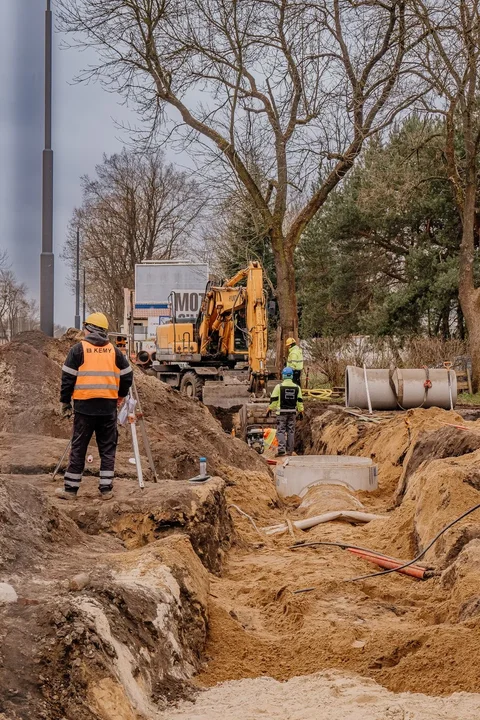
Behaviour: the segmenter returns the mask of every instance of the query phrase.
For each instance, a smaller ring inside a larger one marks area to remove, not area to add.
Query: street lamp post
[[[76,281],[75,285],[76,295],[76,302],[75,325],[75,329],[80,329],[80,231],[77,227],[76,244]]]
[[[51,7],[51,0],[47,0],[45,19],[45,146],[43,151],[42,196],[42,250],[40,260],[40,328],[47,335],[53,337],[54,331],[54,265],[53,242],[53,161],[52,138],[52,59],[53,21]]]
[[[84,265],[83,270],[83,310],[82,314],[83,318],[83,323],[85,323],[86,317],[86,269]]]

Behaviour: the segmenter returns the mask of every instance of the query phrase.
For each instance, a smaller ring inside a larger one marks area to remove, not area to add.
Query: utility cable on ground
[[[366,579],[383,576],[393,572],[397,572],[412,565],[425,556],[428,551],[447,530],[478,509],[480,509],[480,503],[465,511],[462,515],[461,515],[449,523],[441,530],[437,534],[427,545],[422,552],[417,555],[414,559],[397,568],[385,570],[381,572],[370,574],[349,579],[348,581],[353,582]]]
[[[301,541],[289,547],[288,549],[293,550],[302,548],[307,547],[324,546],[337,547],[343,550],[349,549],[350,548],[365,552],[372,553],[378,552],[376,551],[347,543],[326,541],[322,541],[304,542]]]
[[[346,582],[354,582],[382,576],[400,571],[413,565],[423,558],[428,551],[446,531],[472,513],[480,508],[480,502],[466,511],[458,517],[449,523],[441,530],[434,537],[420,553],[413,559],[397,567],[378,572],[352,578],[346,580]],[[307,547],[323,546],[338,547],[344,550],[351,548],[364,552],[381,554],[377,551],[373,551],[369,549],[353,545],[349,543],[320,541],[305,543],[299,543],[289,547],[291,550]]]
[[[303,397],[310,397],[325,400],[331,398],[334,390],[323,388],[314,388],[310,389],[306,388],[302,389],[302,393]]]

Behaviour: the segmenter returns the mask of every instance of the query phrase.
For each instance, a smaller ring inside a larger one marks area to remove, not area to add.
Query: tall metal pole
[[[83,271],[83,323],[85,323],[86,317],[86,269],[84,266]]]
[[[80,329],[80,231],[81,230],[77,229],[76,242],[76,288],[75,286],[76,294],[76,299],[75,326],[76,329]]]
[[[54,332],[54,265],[53,242],[53,161],[52,138],[52,59],[53,21],[51,7],[51,0],[47,0],[45,19],[45,145],[43,153],[42,208],[42,249],[40,261],[40,328],[47,336],[53,336]]]

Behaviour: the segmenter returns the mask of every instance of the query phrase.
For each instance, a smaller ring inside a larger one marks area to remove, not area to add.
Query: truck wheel
[[[197,398],[201,400],[202,398],[203,380],[199,377],[193,372],[187,372],[182,378],[180,384],[180,391],[188,397]]]

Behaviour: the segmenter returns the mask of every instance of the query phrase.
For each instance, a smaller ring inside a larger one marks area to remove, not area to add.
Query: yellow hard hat
[[[288,347],[292,345],[296,344],[296,340],[293,338],[291,337],[286,340],[286,346]]]
[[[106,317],[103,313],[98,312],[94,312],[87,317],[85,321],[85,325],[89,325],[88,324],[96,326],[106,330],[108,330],[108,321]]]

